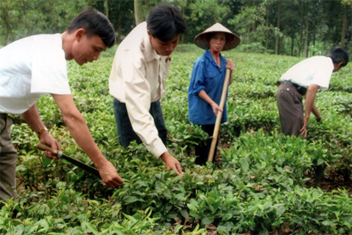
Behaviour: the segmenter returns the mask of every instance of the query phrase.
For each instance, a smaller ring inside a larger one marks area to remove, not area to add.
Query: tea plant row
[[[332,77],[331,90],[317,94],[317,106],[325,118],[321,124],[312,119],[308,127],[309,139],[281,136],[275,96],[277,88],[276,82],[284,71],[300,60],[297,58],[267,55],[226,52],[225,56],[232,59],[236,65],[233,84],[229,88],[228,111],[228,122],[223,124],[220,133],[222,144],[229,147],[220,150],[220,165],[210,164],[203,167],[194,164],[194,146],[209,137],[198,127],[188,122],[187,90],[193,62],[200,55],[195,52],[174,52],[167,87],[167,95],[161,101],[168,131],[168,148],[181,163],[184,172],[183,176],[176,176],[174,172],[167,171],[161,161],[153,158],[142,145],[133,144],[126,149],[118,145],[116,130],[112,107],[112,98],[108,93],[108,80],[112,57],[101,58],[98,62],[80,67],[72,63],[67,64],[73,96],[77,106],[83,114],[95,140],[106,157],[114,164],[125,181],[122,187],[115,189],[106,188],[94,177],[65,161],[52,161],[43,157],[43,153],[36,148],[38,141],[36,136],[19,117],[14,117],[16,124],[13,128],[14,143],[19,153],[17,172],[19,196],[19,203],[10,201],[0,210],[0,234],[63,234],[206,234],[207,229],[215,228],[219,234],[249,233],[256,234],[282,233],[305,234],[340,234],[352,232],[352,198],[346,188],[324,193],[319,187],[308,189],[306,182],[315,177],[317,183],[331,169],[343,172],[347,183],[351,175],[351,102],[352,97],[348,88],[352,80],[349,76],[352,69],[348,66]],[[41,99],[38,104],[43,119],[53,135],[59,140],[65,154],[92,165],[91,161],[77,146],[70,135],[52,98],[46,96]]]

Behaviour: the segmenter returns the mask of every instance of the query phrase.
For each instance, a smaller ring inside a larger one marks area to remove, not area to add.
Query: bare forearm
[[[318,111],[317,110],[314,104],[315,97],[319,87],[316,85],[312,84],[312,85],[308,87],[307,94],[306,94],[305,111],[305,118],[308,119],[309,119],[310,115],[311,112],[314,111],[313,112]],[[316,109],[313,111],[313,106]]]
[[[208,103],[209,105],[213,106],[215,103],[208,95],[204,90],[201,90],[198,94],[198,96]]]
[[[107,162],[107,159],[103,156],[98,147],[95,143],[91,135],[87,125],[81,113],[79,112],[74,103],[71,95],[56,95],[52,94],[53,97],[58,106],[61,111],[63,119],[71,134],[77,143],[93,162],[98,169],[102,164]]]
[[[91,135],[87,125],[82,115],[78,110],[75,105],[73,99],[71,95],[60,95],[52,94],[53,97],[58,106],[61,111],[64,120],[71,134],[77,143],[93,162],[98,169],[99,173],[103,180],[107,185],[111,187],[115,187],[120,185],[124,182],[122,178],[118,175],[115,167],[103,156],[98,147],[95,143]]]
[[[98,169],[107,159],[101,154],[101,153],[98,147],[94,141],[89,130],[87,125],[82,115],[77,111],[74,116],[69,116],[67,117],[63,116],[64,120],[65,123],[76,142],[89,157],[93,162]]]
[[[315,107],[315,103],[313,103],[312,109],[312,113],[316,116],[314,117],[319,117],[320,115],[320,114],[316,106]]]
[[[23,118],[28,124],[31,128],[31,129],[37,133],[38,131],[43,129],[45,126],[40,117],[37,106],[35,103],[33,106],[24,113],[22,115]]]

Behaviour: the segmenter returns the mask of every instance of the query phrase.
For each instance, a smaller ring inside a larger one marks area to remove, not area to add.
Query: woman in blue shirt
[[[220,52],[224,50],[229,50],[237,46],[240,42],[240,38],[229,30],[220,24],[217,23],[195,37],[195,44],[203,49],[206,49],[205,53],[196,60],[193,67],[188,93],[189,121],[195,124],[200,125],[205,132],[212,137],[215,125],[216,119],[219,110],[223,112],[221,122],[227,122],[227,114],[226,103],[222,110],[219,106],[225,77],[226,69],[230,69],[231,73],[230,78],[232,77],[232,72],[235,66],[233,62],[223,57]],[[212,139],[210,137],[206,142],[196,146],[195,154],[198,156],[195,162],[200,165],[205,165],[207,160]],[[214,161],[216,152],[215,150],[213,161]]]

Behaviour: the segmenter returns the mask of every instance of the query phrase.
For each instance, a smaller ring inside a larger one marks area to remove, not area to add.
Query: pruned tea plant
[[[199,127],[188,122],[187,92],[193,63],[200,54],[193,52],[174,52],[167,85],[167,94],[161,101],[168,132],[168,149],[181,163],[184,173],[180,176],[167,170],[162,161],[153,157],[144,146],[133,143],[126,149],[119,145],[113,111],[112,98],[109,94],[108,79],[113,57],[103,57],[99,61],[80,67],[72,62],[68,63],[69,78],[75,103],[85,118],[95,140],[104,155],[115,165],[125,182],[121,187],[114,189],[103,186],[100,180],[64,160],[52,160],[44,158],[44,153],[36,148],[39,142],[36,135],[19,116],[14,116],[13,140],[19,155],[17,167],[18,203],[11,200],[5,201],[0,211],[0,234],[216,234],[296,234],[352,234],[351,163],[352,124],[351,116],[352,104],[351,83],[352,65],[348,65],[332,77],[331,90],[317,93],[316,105],[324,117],[319,123],[312,116],[309,123],[307,139],[283,136],[280,132],[280,123],[276,103],[277,81],[286,70],[303,58],[269,55],[240,53],[232,51],[223,54],[235,63],[234,82],[229,86],[228,107],[228,121],[221,126],[217,163],[200,166],[195,164],[194,147],[209,137]],[[94,165],[76,144],[65,126],[60,113],[53,99],[48,95],[37,102],[41,116],[53,136],[60,141],[64,153],[90,165]],[[320,182],[333,179],[332,175],[343,180],[344,184],[336,188],[332,180],[329,191],[320,187]]]

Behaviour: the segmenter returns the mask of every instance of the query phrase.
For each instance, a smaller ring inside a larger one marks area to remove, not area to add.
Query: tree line
[[[106,14],[113,24],[116,31],[117,42],[121,41],[132,29],[135,25],[144,20],[151,8],[160,3],[171,4],[179,8],[185,19],[187,26],[187,33],[181,37],[181,43],[192,43],[195,36],[216,22],[219,22],[240,36],[242,40],[239,50],[250,52],[283,54],[287,55],[307,57],[316,54],[324,54],[333,46],[338,45],[344,47],[348,52],[352,51],[352,35],[351,31],[352,15],[352,0],[133,0],[77,0],[73,1],[65,0],[0,0],[0,45],[5,45],[17,39],[30,35],[42,33],[62,33],[70,20],[83,9],[93,7]]]

